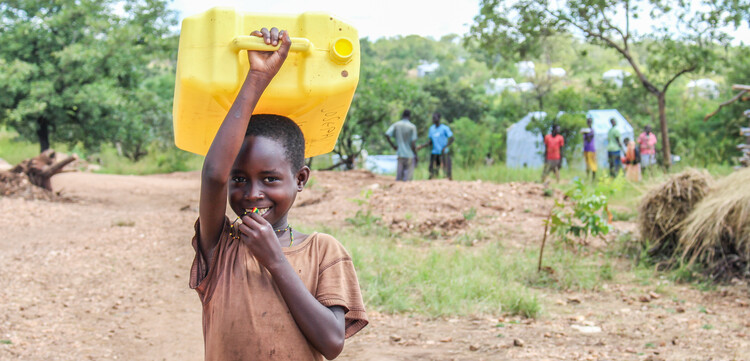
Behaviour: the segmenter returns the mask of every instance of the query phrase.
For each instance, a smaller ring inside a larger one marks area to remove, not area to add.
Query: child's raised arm
[[[250,34],[264,38],[266,44],[275,46],[282,42],[278,51],[248,51],[250,70],[235,100],[222,123],[206,155],[202,170],[200,202],[199,210],[200,238],[199,246],[207,264],[212,261],[213,253],[223,227],[227,200],[227,186],[232,166],[241,148],[250,117],[260,97],[272,79],[278,72],[287,57],[291,42],[288,33],[274,28],[270,30],[264,28],[260,31],[254,31]],[[212,264],[208,264],[209,270]]]

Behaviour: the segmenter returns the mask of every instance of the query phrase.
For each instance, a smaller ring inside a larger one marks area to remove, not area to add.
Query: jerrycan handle
[[[265,43],[263,38],[255,36],[244,35],[235,37],[231,42],[231,46],[235,51],[244,50],[267,51],[274,51],[279,49],[280,45],[274,46],[266,44]],[[291,42],[290,51],[299,52],[306,52],[311,50],[312,45],[309,39],[292,37]]]

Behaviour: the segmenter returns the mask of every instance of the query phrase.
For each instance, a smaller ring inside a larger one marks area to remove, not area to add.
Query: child
[[[287,222],[287,213],[309,178],[310,169],[304,165],[304,138],[298,126],[287,118],[275,115],[251,115],[262,93],[284,63],[290,47],[288,32],[264,28],[251,34],[262,37],[267,45],[281,45],[277,51],[248,51],[250,70],[233,104],[220,127],[206,156],[202,172],[199,219],[196,223],[193,244],[196,254],[191,271],[190,286],[197,291],[202,303],[205,360],[311,360],[334,359],[342,351],[345,338],[355,334],[368,323],[351,258],[341,244],[329,235],[317,233],[306,235],[292,229]],[[227,193],[230,207],[239,218],[232,222],[225,216]]]
[[[626,146],[626,150],[625,155],[622,160],[623,164],[625,164],[625,174],[627,179],[634,182],[640,181],[641,176],[640,165],[640,155],[639,151],[636,146],[634,141],[632,141],[628,138],[625,138],[624,143]]]

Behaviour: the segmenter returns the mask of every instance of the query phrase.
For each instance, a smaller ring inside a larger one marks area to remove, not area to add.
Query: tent
[[[506,166],[514,168],[526,167],[537,168],[542,167],[544,163],[543,157],[544,147],[542,136],[526,130],[528,123],[534,118],[540,118],[547,115],[543,112],[531,112],[507,129]],[[597,162],[600,167],[608,167],[608,160],[606,148],[608,144],[607,134],[611,126],[609,119],[616,118],[617,126],[621,133],[621,142],[626,138],[634,139],[634,130],[628,121],[615,109],[607,110],[590,110],[585,114],[593,120],[592,125],[595,136],[595,145],[597,152]],[[582,150],[575,151],[576,158],[582,159]]]

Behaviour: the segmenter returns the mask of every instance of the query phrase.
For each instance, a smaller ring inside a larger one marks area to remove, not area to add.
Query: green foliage
[[[63,0],[52,3],[39,0],[21,0],[0,4],[0,79],[0,123],[10,126],[26,139],[38,141],[42,149],[48,148],[51,141],[72,145],[79,143],[87,149],[96,150],[103,143],[119,144],[123,153],[135,161],[143,156],[146,146],[170,127],[171,89],[169,77],[159,87],[148,82],[173,72],[172,63],[176,41],[169,29],[177,21],[164,0],[93,1],[89,0]],[[114,12],[118,6],[122,6],[123,13]]]
[[[621,178],[612,179],[604,178],[593,186],[588,186],[580,179],[574,180],[574,187],[565,193],[567,198],[573,203],[568,208],[565,203],[558,200],[555,201],[555,205],[550,218],[550,233],[555,235],[560,239],[568,243],[572,242],[571,236],[578,238],[583,238],[585,242],[589,235],[595,236],[606,235],[609,231],[607,208],[609,197],[620,188]]]

